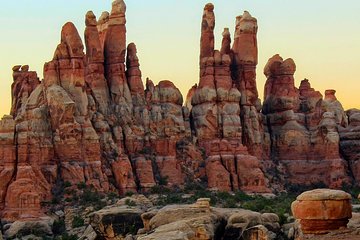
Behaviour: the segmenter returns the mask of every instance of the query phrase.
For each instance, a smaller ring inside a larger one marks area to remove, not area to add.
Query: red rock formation
[[[222,42],[222,46],[220,52],[222,54],[231,54],[231,48],[230,50],[231,42],[231,38],[229,30],[229,28],[224,28],[224,30],[222,34],[223,38]]]
[[[130,43],[127,48],[127,57],[126,61],[127,71],[127,77],[128,83],[132,96],[139,94],[140,96],[144,97],[144,88],[143,83],[141,77],[142,76],[139,67],[140,66],[138,57],[137,56],[137,51],[136,46],[134,43]]]
[[[4,206],[5,200],[6,195],[9,183],[12,179],[16,169],[16,159],[15,132],[15,122],[11,116],[4,116],[0,122],[0,180],[1,178],[0,185],[0,210],[2,210]]]
[[[213,56],[214,46],[214,33],[213,33],[215,25],[215,16],[213,11],[214,9],[214,5],[210,3],[209,3],[205,5],[202,20],[201,32],[200,49],[200,59],[204,58],[205,57],[211,57]]]
[[[320,189],[317,189],[305,192],[298,196],[291,206],[294,217],[299,220],[302,232],[308,234],[322,234],[342,228],[346,228],[348,222],[352,215],[351,195],[340,190]]]
[[[10,113],[12,116],[16,117],[19,113],[20,110],[21,112],[21,106],[26,102],[29,97],[31,93],[40,83],[39,79],[37,76],[36,72],[33,71],[29,71],[29,66],[27,65],[22,66],[18,65],[13,67],[13,79],[14,81],[11,87],[12,91],[12,107]]]
[[[73,23],[65,23],[61,33],[61,43],[57,46],[53,59],[44,65],[44,79],[41,84],[35,72],[28,71],[28,66],[15,66],[13,75],[11,116],[5,116],[0,122],[0,215],[6,220],[37,217],[42,215],[41,202],[51,200],[53,188],[58,187],[57,182],[84,183],[94,186],[99,192],[118,191],[123,194],[129,191],[145,191],[159,183],[171,186],[182,186],[188,182],[207,180],[208,187],[226,191],[239,190],[250,192],[269,192],[268,181],[264,175],[265,169],[273,185],[282,188],[285,183],[304,184],[322,182],[333,187],[338,187],[345,183],[349,183],[346,162],[340,158],[339,142],[341,147],[341,153],[348,161],[356,182],[360,178],[357,153],[359,136],[359,113],[354,110],[345,113],[333,90],[326,91],[325,98],[311,87],[307,79],[301,82],[299,89],[294,84],[295,63],[290,59],[284,60],[277,55],[270,59],[265,69],[265,74],[268,78],[265,88],[265,100],[262,108],[256,87],[257,44],[257,20],[247,12],[237,18],[234,41],[232,48],[229,30],[224,28],[221,50],[214,50],[214,31],[215,23],[214,7],[211,3],[205,6],[202,22],[200,45],[200,75],[199,84],[192,87],[187,95],[185,106],[179,89],[169,80],[160,81],[157,85],[147,78],[144,88],[136,46],[133,42],[126,46],[126,4],[121,0],[115,0],[110,14],[104,11],[98,22],[91,11],[85,15],[85,36],[86,54],[80,37]],[[279,174],[277,182],[271,174],[275,169]]]
[[[35,183],[33,179],[37,177],[30,166],[23,166],[17,168],[17,176],[15,181],[8,186],[5,202],[5,209],[2,218],[10,221],[14,221],[20,219],[29,219],[38,218],[45,215],[42,211],[40,203],[42,199],[41,193]]]
[[[109,12],[105,11],[103,11],[97,23],[97,27],[99,34],[100,42],[103,50],[104,46],[105,40],[108,27],[109,21],[109,16],[110,16]]]
[[[126,29],[125,25],[126,21],[125,17],[126,7],[125,3],[121,0],[117,0],[113,2],[113,3],[111,12],[105,37],[104,47],[105,65],[106,72],[105,76],[108,81],[112,100],[114,103],[120,105],[120,104],[131,103],[131,97],[129,88],[126,79],[125,72],[125,68],[126,40]]]
[[[250,156],[246,148],[242,143],[242,127],[240,117],[240,108],[241,94],[238,89],[234,87],[236,82],[231,79],[232,74],[230,66],[232,62],[230,54],[230,37],[228,31],[224,31],[221,52],[213,50],[213,27],[207,26],[214,26],[215,22],[212,5],[206,5],[204,11],[202,28],[200,58],[200,80],[199,85],[196,90],[192,89],[190,94],[191,98],[191,111],[194,128],[200,146],[204,148],[207,156],[206,165],[206,172],[208,180],[208,187],[226,191],[241,189],[247,191],[265,192],[269,190],[266,187],[265,178],[260,168],[259,161],[256,157]]]
[[[57,167],[53,159],[54,155],[52,140],[51,130],[46,107],[44,104],[45,98],[43,85],[41,84],[31,93],[26,103],[23,104],[21,114],[17,115],[15,120],[16,126],[16,151],[14,164],[16,169],[10,180],[7,190],[5,201],[5,206],[3,214],[4,219],[11,220],[15,220],[21,218],[27,218],[38,217],[40,213],[40,201],[49,201],[51,198],[51,188],[57,177]]]
[[[348,117],[345,112],[343,108],[341,103],[337,100],[336,95],[335,97],[336,90],[326,90],[325,93],[325,97],[323,103],[322,101],[322,106],[323,110],[329,112],[333,112],[335,116],[335,120],[337,125],[342,125],[340,126],[346,127],[348,124]]]
[[[96,18],[93,12],[89,11],[86,15],[86,21],[85,19],[86,26],[85,33],[86,55],[86,65],[85,80],[87,84],[90,89],[98,111],[103,114],[107,115],[109,111],[110,98],[109,95],[107,82],[104,76],[104,57],[103,48],[100,41],[100,37],[98,31],[96,27]]]
[[[52,129],[54,136],[54,147],[60,162],[61,172],[63,180],[75,184],[81,182],[94,185],[96,189],[107,191],[109,187],[106,177],[101,170],[99,138],[94,129],[88,116],[88,98],[85,88],[85,68],[83,46],[81,39],[75,27],[72,23],[68,23],[63,26],[61,37],[61,42],[58,46],[52,62],[46,64],[44,72],[44,82],[46,86],[46,97],[50,115]],[[92,49],[88,49],[88,63],[101,61],[101,51]],[[95,20],[89,14],[86,22],[90,25],[94,25]],[[96,45],[96,34],[92,44],[87,40],[88,46]],[[51,79],[55,79],[58,75],[57,83],[52,84]],[[52,65],[58,66],[55,71],[51,71]],[[88,27],[86,33],[87,34],[92,31]]]
[[[243,144],[248,147],[250,153],[260,158],[263,158],[263,154],[262,147],[263,141],[262,116],[260,115],[261,105],[260,99],[258,97],[258,93],[256,83],[256,67],[258,59],[257,40],[257,19],[253,17],[246,11],[241,16],[236,17],[236,26],[233,46],[232,47],[233,54],[232,73],[232,77],[241,94],[241,118],[243,129]]]
[[[336,123],[333,111],[323,111],[322,108],[323,103],[321,94],[312,89],[307,79],[302,81],[299,89],[295,88],[293,75],[296,69],[295,62],[291,59],[283,60],[279,55],[275,55],[268,62],[264,70],[267,80],[265,87],[263,113],[266,115],[268,131],[271,136],[271,154],[272,160],[278,161],[285,166],[285,176],[287,176],[290,183],[300,184],[307,183],[317,183],[321,182],[334,187],[339,187],[344,183],[349,181],[346,171],[346,162],[340,158],[339,149],[339,136],[337,130]]]
[[[360,184],[360,110],[356,109],[351,109],[346,112],[349,123],[346,127],[339,126],[340,142],[340,149],[343,156],[349,163],[350,168],[354,177],[354,182],[358,187]]]

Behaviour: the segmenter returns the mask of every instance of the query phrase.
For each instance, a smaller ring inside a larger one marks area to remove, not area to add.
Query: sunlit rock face
[[[200,67],[200,80],[198,86],[190,90],[189,94],[191,103],[191,115],[196,136],[200,147],[204,149],[207,155],[206,164],[206,172],[208,180],[208,187],[224,191],[239,190],[262,192],[267,192],[266,179],[260,167],[260,163],[256,156],[251,156],[247,148],[243,143],[244,138],[249,139],[255,132],[248,115],[243,118],[245,122],[242,124],[241,109],[246,108],[251,111],[257,100],[257,95],[255,75],[244,79],[237,74],[242,74],[243,64],[239,59],[251,59],[245,63],[250,64],[255,71],[257,52],[256,42],[247,42],[256,39],[256,30],[251,29],[252,39],[242,38],[239,28],[247,28],[243,25],[252,24],[256,28],[256,19],[251,17],[246,11],[243,18],[250,18],[251,24],[246,21],[238,22],[235,40],[243,43],[235,42],[231,51],[231,40],[228,28],[224,30],[221,51],[214,50],[214,36],[213,31],[215,23],[214,6],[207,4],[204,9],[201,32]],[[255,44],[255,48],[249,53],[241,52],[242,44],[247,45]],[[248,93],[249,95],[256,94],[256,100],[250,100],[242,105],[242,97]],[[248,88],[238,85],[239,81],[249,81]],[[255,121],[259,127],[258,116],[258,111],[254,109]],[[232,65],[237,65],[236,70],[232,69]],[[237,77],[233,80],[233,74]],[[256,93],[250,92],[255,89]],[[260,145],[262,140],[258,139]]]
[[[283,169],[283,173],[291,184],[317,184],[321,183],[333,187],[340,187],[345,183],[349,183],[350,179],[347,174],[347,162],[340,158],[339,147],[339,134],[337,128],[338,124],[344,123],[342,120],[338,120],[337,115],[343,116],[344,112],[340,104],[338,107],[331,107],[335,103],[330,103],[328,98],[323,99],[322,95],[311,87],[309,81],[306,79],[302,81],[299,88],[295,88],[293,75],[296,69],[296,65],[292,59],[283,60],[278,54],[268,60],[263,73],[267,76],[267,81],[265,86],[263,112],[266,118],[267,130],[271,138],[270,155],[273,161],[279,162]]]
[[[292,204],[291,208],[294,216],[299,221],[302,232],[306,234],[322,234],[342,228],[346,228],[349,220],[352,216],[351,195],[341,190],[321,189],[317,189],[305,192],[298,196],[296,200]]]
[[[13,67],[13,74],[11,115],[4,116],[0,122],[0,213],[2,219],[9,220],[38,218],[45,215],[41,203],[52,199],[54,190],[66,182],[72,185],[84,183],[100,192],[116,191],[122,194],[127,192],[146,191],[159,184],[165,184],[170,187],[184,187],[187,183],[200,182],[207,184],[208,188],[224,191],[242,191],[268,194],[273,189],[282,189],[289,184],[302,184],[323,183],[332,187],[339,187],[343,184],[357,183],[360,178],[358,162],[359,124],[359,110],[344,111],[333,90],[326,90],[324,100],[322,95],[311,87],[308,80],[303,80],[299,87],[295,87],[294,73],[297,67],[292,59],[283,60],[278,54],[271,58],[265,68],[266,81],[263,106],[258,96],[256,81],[256,68],[258,60],[257,37],[257,20],[246,11],[236,18],[236,26],[233,39],[228,28],[224,28],[220,50],[215,50],[215,8],[211,3],[205,6],[202,18],[200,43],[199,80],[189,91],[185,99],[175,85],[168,80],[154,82],[148,78],[143,82],[138,50],[135,44],[126,42],[126,6],[123,0],[115,0],[110,12],[105,12],[98,18],[90,10],[85,16],[84,44],[76,28],[70,21],[64,25],[52,60],[44,64],[44,78],[41,82],[36,75],[27,65]]]

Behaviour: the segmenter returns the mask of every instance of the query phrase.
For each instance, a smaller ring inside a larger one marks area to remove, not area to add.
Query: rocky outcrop
[[[125,206],[123,207],[109,207],[93,213],[91,216],[91,225],[101,239],[107,239],[124,238],[127,233],[131,233],[135,234],[137,229],[143,228],[143,224],[140,216],[143,212],[135,208],[129,208]]]
[[[321,234],[341,228],[346,228],[348,221],[352,217],[351,196],[343,191],[326,189],[316,189],[314,190],[305,192],[298,196],[296,201],[292,203],[292,211],[295,218],[299,219],[302,232],[307,234],[310,233]]]
[[[255,156],[260,159],[264,159],[263,146],[263,141],[266,140],[263,135],[262,122],[262,117],[260,113],[261,107],[261,102],[258,96],[258,92],[256,82],[256,67],[258,60],[257,35],[258,26],[257,25],[257,19],[251,16],[249,12],[245,11],[244,13],[236,18],[236,25],[233,45],[232,48],[233,55],[232,70],[232,76],[233,80],[241,94],[241,98],[240,102],[241,108],[241,118],[243,130],[243,143],[248,149],[250,154]]]
[[[114,1],[110,16],[104,13],[98,22],[90,10],[85,17],[85,35],[86,55],[84,51],[84,46],[75,26],[71,23],[66,23],[61,30],[61,41],[55,51],[53,59],[44,65],[44,80],[40,83],[35,72],[29,71],[29,66],[15,66],[14,70],[12,116],[5,116],[1,122],[0,205],[3,219],[10,221],[18,219],[38,218],[43,214],[40,203],[52,199],[52,190],[58,188],[60,183],[92,185],[97,191],[104,192],[118,190],[121,194],[129,191],[146,190],[160,182],[180,186],[185,183],[185,179],[204,178],[206,173],[202,169],[203,155],[191,140],[190,112],[182,106],[183,101],[180,91],[169,81],[161,81],[157,86],[147,79],[145,90],[142,80],[139,61],[135,44],[131,43],[126,48],[125,3],[120,1]]]
[[[37,220],[25,221],[27,222],[21,221],[16,221],[9,226],[5,227],[8,229],[4,232],[4,237],[7,239],[12,239],[20,236],[20,238],[35,233],[39,236],[44,236],[49,237],[53,234],[52,230],[53,222],[54,222],[51,218],[47,217],[45,217]]]
[[[16,170],[16,159],[15,132],[15,122],[11,116],[4,116],[0,122],[0,180],[1,178],[0,185],[0,209],[2,210],[4,206],[8,186],[13,178]]]
[[[123,0],[115,0],[110,13],[104,12],[97,22],[95,15],[90,10],[85,16],[84,45],[74,24],[66,23],[62,28],[60,42],[56,49],[52,60],[44,64],[44,79],[40,82],[36,74],[26,65],[13,67],[13,75],[11,116],[4,116],[0,123],[0,211],[2,219],[8,221],[37,218],[45,214],[41,202],[49,202],[62,186],[71,184],[74,192],[78,183],[94,187],[100,194],[115,190],[122,194],[127,192],[146,191],[159,184],[175,187],[182,187],[188,183],[205,182],[209,188],[224,191],[242,191],[260,193],[270,192],[272,187],[281,190],[288,184],[309,184],[321,182],[332,187],[339,187],[360,179],[357,150],[359,139],[359,114],[357,110],[344,111],[333,90],[326,90],[324,100],[320,93],[312,88],[306,78],[296,89],[294,75],[296,67],[292,59],[283,60],[278,54],[271,58],[265,68],[266,81],[263,107],[258,96],[256,81],[256,68],[258,61],[257,36],[257,20],[246,11],[236,18],[236,25],[233,43],[229,29],[225,27],[220,50],[215,50],[214,38],[215,18],[214,7],[211,3],[205,6],[202,19],[200,45],[200,81],[191,88],[183,104],[183,97],[178,88],[169,80],[163,80],[155,84],[148,78],[143,82],[136,45],[126,43],[126,6]],[[255,226],[247,234],[262,234],[267,231],[260,227]]]
[[[337,129],[337,123],[342,123],[335,117],[336,111],[331,107],[328,99],[323,100],[322,95],[311,87],[309,81],[305,79],[301,83],[299,88],[295,87],[293,75],[296,69],[296,65],[292,59],[283,60],[279,55],[275,55],[270,59],[265,67],[264,72],[267,77],[267,81],[265,87],[263,113],[266,118],[267,131],[270,136],[270,155],[273,162],[278,162],[281,166],[284,176],[288,177],[289,184],[311,184],[323,183],[329,186],[336,187],[341,187],[343,183],[348,183],[350,179],[347,174],[347,163],[340,157],[339,148],[339,135]],[[337,108],[341,112],[342,108],[341,105]]]
[[[227,28],[223,32],[222,51],[214,50],[213,43],[213,30],[215,22],[213,11],[213,6],[208,4],[204,10],[201,39],[200,68],[200,80],[199,85],[192,89],[188,96],[191,97],[191,114],[194,126],[195,134],[199,142],[199,146],[204,148],[207,156],[206,163],[206,171],[208,179],[208,187],[226,191],[241,189],[247,191],[258,191],[267,192],[266,181],[257,158],[250,155],[247,149],[243,144],[242,123],[240,116],[241,110],[241,89],[236,86],[237,81],[232,79],[232,72],[231,65],[236,63],[236,57],[231,57],[237,53],[233,50],[230,50],[230,38]],[[241,47],[234,43],[235,48]]]
[[[11,90],[12,98],[12,107],[10,113],[12,116],[16,117],[22,109],[21,108],[23,104],[25,104],[31,93],[40,83],[39,79],[35,71],[29,71],[29,65],[18,65],[13,67],[13,79],[14,81],[11,87],[12,91]]]
[[[175,205],[167,206],[155,212],[147,212],[142,215],[146,228],[139,230],[138,239],[144,240],[157,239],[196,239],[200,240],[219,239],[242,239],[246,240],[257,239],[275,239],[280,229],[277,215],[273,214],[263,214],[241,209],[234,209],[212,208],[209,204],[209,199],[199,199],[195,204],[189,205]],[[253,238],[257,235],[263,238]]]
[[[346,112],[347,117],[349,124],[344,127],[339,125],[340,141],[340,149],[343,156],[346,160],[348,160],[351,171],[354,177],[354,183],[359,186],[360,182],[360,110],[355,109],[351,109]]]

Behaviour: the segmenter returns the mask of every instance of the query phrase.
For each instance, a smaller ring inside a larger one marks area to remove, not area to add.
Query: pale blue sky
[[[258,19],[259,30],[258,37],[259,58],[258,73],[258,90],[262,95],[265,78],[261,72],[269,57],[277,53],[281,54],[284,58],[292,57],[297,64],[296,85],[304,78],[309,78],[314,88],[322,92],[330,87],[338,90],[337,95],[347,108],[356,107],[360,108],[360,79],[358,71],[360,64],[360,1],[352,0],[214,0],[216,19],[216,42],[218,48],[221,41],[221,33],[224,27],[229,27],[232,34],[236,16],[247,10]],[[137,43],[143,79],[149,77],[156,82],[165,79],[172,80],[185,96],[188,89],[198,81],[198,65],[200,26],[203,6],[210,1],[198,0],[127,0],[127,19],[128,41]],[[10,108],[10,86],[12,82],[11,67],[17,64],[29,64],[31,70],[36,70],[41,79],[44,62],[51,60],[54,50],[60,39],[61,26],[68,21],[73,21],[82,37],[84,29],[84,14],[91,9],[99,17],[102,11],[111,9],[111,1],[99,0],[17,0],[15,1],[2,1],[0,11],[0,94],[1,98],[0,115],[8,112]]]

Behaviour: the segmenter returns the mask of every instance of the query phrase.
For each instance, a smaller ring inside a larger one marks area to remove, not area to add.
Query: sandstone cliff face
[[[6,116],[1,120],[0,205],[3,219],[8,220],[34,218],[42,216],[40,202],[52,200],[52,190],[58,185],[67,182],[74,185],[82,182],[94,186],[99,192],[118,191],[123,194],[129,191],[144,191],[163,181],[170,185],[183,186],[187,179],[204,178],[206,174],[203,165],[204,160],[200,150],[192,143],[189,118],[191,112],[182,106],[183,100],[180,91],[169,81],[161,81],[158,85],[154,85],[151,80],[147,80],[145,89],[142,81],[139,61],[135,44],[131,43],[126,47],[126,5],[122,0],[113,1],[111,14],[104,13],[98,22],[90,10],[85,17],[85,35],[86,55],[84,51],[84,46],[75,26],[71,23],[66,23],[61,30],[61,40],[55,51],[53,59],[44,65],[44,80],[40,83],[35,72],[30,72],[28,66],[14,66],[14,83],[12,87],[13,102],[11,112],[12,116]]]
[[[339,127],[340,139],[340,148],[342,156],[349,162],[350,168],[354,177],[354,183],[359,185],[360,175],[360,117],[360,110],[356,109],[351,109],[345,112],[349,123],[348,125],[343,127]]]
[[[27,65],[13,67],[13,75],[11,116],[4,116],[0,123],[0,211],[2,219],[9,221],[43,216],[40,202],[52,200],[54,190],[66,182],[73,185],[84,183],[102,192],[117,191],[123,194],[129,191],[146,191],[158,184],[182,187],[188,182],[197,181],[207,182],[209,188],[224,191],[270,192],[275,183],[282,188],[286,184],[306,184],[322,182],[333,187],[339,187],[343,184],[360,178],[356,149],[360,138],[358,132],[359,114],[357,110],[344,111],[333,90],[326,91],[325,98],[311,87],[308,80],[302,81],[299,88],[295,87],[294,73],[296,69],[294,61],[290,59],[284,61],[278,54],[270,59],[264,71],[268,79],[265,87],[264,102],[262,107],[256,84],[257,46],[257,20],[247,12],[236,18],[236,27],[232,46],[230,29],[224,28],[221,50],[215,50],[214,41],[215,14],[213,4],[207,4],[204,9],[201,28],[200,51],[200,82],[191,88],[184,102],[179,90],[171,81],[163,80],[156,85],[148,78],[144,85],[135,43],[126,43],[126,4],[121,0],[115,0],[110,13],[104,12],[98,20],[90,10],[85,17],[84,45],[73,23],[66,23],[62,28],[60,42],[55,51],[53,59],[44,65],[44,79],[40,82],[35,72],[30,71]],[[349,161],[354,180],[347,171],[347,162],[342,157]]]
[[[192,90],[188,95],[192,95],[191,100],[191,112],[195,133],[200,147],[204,148],[207,156],[206,163],[206,171],[208,179],[208,187],[226,191],[243,189],[242,190],[268,192],[264,175],[260,168],[259,160],[255,156],[251,156],[243,142],[242,120],[240,117],[241,110],[243,106],[241,101],[247,90],[252,91],[237,85],[239,79],[232,80],[233,71],[230,66],[238,63],[239,58],[257,58],[257,51],[251,54],[256,56],[248,56],[243,53],[238,53],[235,51],[242,47],[234,43],[233,50],[230,50],[231,39],[228,29],[224,29],[221,51],[214,50],[214,43],[213,30],[215,22],[215,18],[213,12],[214,7],[210,4],[207,4],[204,9],[201,40],[200,61],[200,79],[199,86]],[[245,139],[249,139],[253,129],[248,123],[248,115],[243,118],[245,129]],[[248,105],[250,110],[253,103],[251,98]],[[255,79],[246,78],[245,81],[255,81]],[[244,12],[244,17],[250,17],[248,13]],[[238,28],[243,28],[240,21]],[[242,68],[241,62],[237,68]],[[256,24],[256,19],[251,19]],[[256,64],[256,62],[252,62],[249,64]],[[242,39],[242,41],[247,41],[247,39]],[[256,35],[256,31],[252,33]],[[239,69],[236,74],[241,71]],[[255,94],[257,99],[257,91]]]
[[[303,80],[298,88],[295,87],[293,75],[296,69],[296,65],[292,59],[283,60],[279,55],[275,55],[270,59],[265,67],[264,72],[267,77],[264,96],[265,100],[262,113],[265,115],[266,119],[267,130],[271,137],[270,155],[272,160],[279,163],[283,168],[283,173],[288,179],[289,183],[302,184],[313,184],[322,182],[331,187],[340,187],[344,183],[348,183],[350,179],[347,174],[347,162],[340,158],[339,147],[339,135],[337,129],[337,124],[341,124],[343,121],[337,119],[336,115],[340,115],[340,119],[344,113],[341,104],[332,108],[328,99],[323,100],[322,95],[311,87],[308,80]]]

